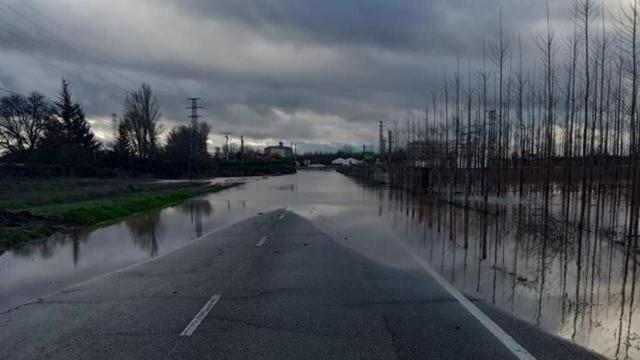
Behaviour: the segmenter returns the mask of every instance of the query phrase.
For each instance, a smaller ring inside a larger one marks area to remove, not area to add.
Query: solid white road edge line
[[[185,328],[179,336],[191,336],[200,324],[211,310],[217,303],[220,300],[221,296],[220,294],[214,294],[209,300],[203,307],[196,315],[193,319]]]
[[[408,254],[447,291],[472,315],[493,335],[520,360],[535,360],[535,357],[531,354],[519,344],[497,324],[479,309],[458,290],[444,278],[426,262],[409,249],[405,243],[400,240],[397,241]]]
[[[265,235],[263,235],[260,240],[256,243],[256,247],[262,247],[267,240],[269,238]]]

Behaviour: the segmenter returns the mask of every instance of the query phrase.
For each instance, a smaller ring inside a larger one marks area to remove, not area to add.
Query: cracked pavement
[[[278,210],[233,224],[166,256],[71,287],[0,314],[0,359],[425,359],[509,359],[515,357],[443,288],[425,272],[400,270],[380,265],[337,243],[307,220],[290,211],[279,221],[284,210]],[[594,354],[538,330],[482,304],[481,309],[537,358],[580,359],[599,358]],[[221,298],[191,336],[178,336],[213,294],[220,294]],[[260,248],[255,245],[264,234],[269,238]]]

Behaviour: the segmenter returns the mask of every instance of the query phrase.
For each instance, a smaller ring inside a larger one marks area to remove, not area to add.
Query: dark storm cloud
[[[309,2],[292,0],[273,0],[208,1],[188,0],[181,3],[195,16],[231,18],[265,31],[273,31],[278,36],[285,34],[290,37],[332,43],[340,43],[373,44],[392,47],[410,44],[416,42],[417,28],[422,28],[421,24],[432,19],[429,2],[421,0],[393,1],[381,0],[367,0],[339,1],[334,0]]]
[[[481,63],[483,37],[492,42],[497,34],[499,9],[502,8],[506,36],[514,44],[519,33],[523,35],[525,59],[533,59],[537,53],[532,40],[544,22],[543,2],[538,0],[501,1],[495,0],[349,0],[300,1],[296,0],[144,0],[132,2],[127,0],[84,1],[9,0],[0,4],[0,85],[26,92],[36,89],[53,96],[62,76],[71,80],[76,94],[97,122],[107,121],[111,113],[120,111],[125,92],[143,81],[149,82],[158,95],[166,127],[186,122],[185,98],[189,96],[203,97],[203,114],[216,133],[232,131],[263,142],[283,138],[324,147],[343,142],[375,142],[377,120],[391,120],[398,111],[421,108],[427,95],[440,89],[445,72],[450,75],[458,57],[476,67]],[[554,1],[552,5],[553,24],[567,25],[572,7],[567,1]]]
[[[420,53],[455,54],[457,50],[471,50],[475,56],[479,56],[478,47],[482,37],[494,38],[497,34],[498,14],[502,8],[504,26],[507,34],[527,33],[534,24],[543,20],[545,13],[544,2],[540,0],[501,1],[497,0],[408,0],[392,1],[384,0],[334,0],[312,1],[286,0],[239,0],[235,1],[215,0],[183,0],[178,6],[192,16],[203,18],[217,18],[240,23],[277,38],[339,46],[371,46],[384,49],[416,52]],[[568,21],[571,13],[570,2],[551,2],[552,21]]]

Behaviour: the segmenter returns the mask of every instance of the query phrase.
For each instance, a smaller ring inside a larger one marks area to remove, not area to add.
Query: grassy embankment
[[[163,207],[174,204],[192,197],[222,190],[237,185],[233,183],[212,185],[206,182],[152,183],[133,180],[93,179],[57,179],[53,180],[0,181],[0,252],[33,240],[41,239],[58,231],[66,232],[78,227],[93,225],[124,217],[135,213]]]

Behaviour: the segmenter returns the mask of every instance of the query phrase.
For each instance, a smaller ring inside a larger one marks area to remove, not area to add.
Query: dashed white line
[[[220,300],[221,296],[220,294],[214,294],[209,300],[203,307],[189,324],[185,328],[180,335],[182,337],[187,336],[191,336],[197,328],[207,315],[217,303]]]
[[[291,206],[287,206],[284,210],[278,217],[278,221],[279,221],[283,220],[286,214],[291,210]]]
[[[408,248],[405,243],[400,240],[398,242],[409,255],[446,290],[473,316],[493,335],[520,360],[535,360],[537,359],[518,343],[497,324],[479,309],[459,291],[445,279],[425,261]]]
[[[267,240],[269,238],[265,235],[264,234],[256,244],[256,247],[262,247]]]

